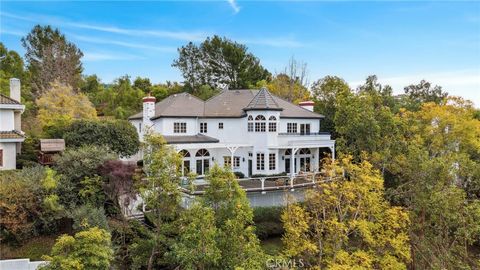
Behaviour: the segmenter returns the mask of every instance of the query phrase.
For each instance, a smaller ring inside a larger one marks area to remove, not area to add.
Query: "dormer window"
[[[276,132],[277,130],[277,125],[276,120],[277,120],[275,116],[270,116],[269,119],[269,132]]]
[[[262,115],[257,115],[255,119],[255,132],[265,132],[266,130],[266,118]]]

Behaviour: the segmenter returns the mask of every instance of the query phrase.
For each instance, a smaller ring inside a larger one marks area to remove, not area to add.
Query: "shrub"
[[[59,187],[62,203],[69,208],[72,209],[80,203],[81,198],[79,194],[80,190],[86,186],[83,185],[92,181],[85,181],[86,177],[90,178],[95,177],[98,173],[98,169],[105,161],[115,159],[116,155],[112,153],[109,149],[103,146],[97,146],[89,145],[87,146],[83,146],[76,149],[68,149],[60,155],[55,156],[55,163],[54,167],[61,175]]]
[[[237,176],[235,177],[240,179],[245,178],[245,175],[241,172],[238,171],[234,172],[234,175]]]
[[[136,129],[128,121],[124,120],[92,121],[94,120],[77,120],[66,127],[62,135],[65,140],[67,146],[72,147],[79,147],[83,145],[102,145],[107,146],[115,153],[123,157],[127,157],[133,155],[138,152],[140,143]]]
[[[259,238],[264,239],[274,236],[282,235],[284,231],[283,226],[281,219],[281,214],[283,210],[283,207],[277,207],[257,207],[253,208],[254,218],[253,218],[256,228],[256,233]]]
[[[77,208],[71,212],[70,216],[73,220],[73,228],[76,232],[90,228],[97,227],[103,229],[108,230],[109,228],[106,215],[103,208],[98,208],[87,204],[81,206]]]

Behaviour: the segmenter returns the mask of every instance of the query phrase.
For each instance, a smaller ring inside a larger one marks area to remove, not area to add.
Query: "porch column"
[[[332,157],[332,161],[336,160],[335,159],[335,148],[336,147],[332,146],[330,147],[329,147],[331,151]]]
[[[295,162],[296,164],[295,158],[295,154],[298,149],[299,148],[292,147],[294,148],[291,148],[290,168],[290,183],[293,188],[293,181],[295,174]]]
[[[230,154],[231,160],[231,169],[233,173],[234,165],[234,155],[235,151],[240,147],[236,146],[227,146],[227,148],[230,152],[231,156]]]

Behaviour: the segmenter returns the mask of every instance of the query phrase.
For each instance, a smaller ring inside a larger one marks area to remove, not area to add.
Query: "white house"
[[[313,102],[303,102],[298,106],[271,94],[268,90],[226,90],[205,101],[186,93],[175,94],[155,104],[155,97],[144,97],[143,102],[143,111],[130,117],[129,120],[136,128],[141,139],[147,130],[160,134],[183,155],[183,173],[194,172],[201,178],[214,163],[231,167],[233,171],[242,173],[246,176],[286,173],[292,176],[301,171],[318,171],[321,164],[321,159],[326,153],[334,155],[334,143],[329,134],[320,132],[320,121],[325,117],[313,112]]]
[[[10,97],[0,94],[0,170],[16,169],[16,155],[20,153],[21,149],[21,144],[24,140],[24,134],[21,130],[21,115],[25,109],[25,106],[20,103],[20,80],[13,77],[10,81]]]

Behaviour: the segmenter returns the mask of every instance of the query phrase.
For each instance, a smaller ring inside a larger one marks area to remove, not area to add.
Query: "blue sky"
[[[292,56],[308,64],[310,82],[327,75],[336,75],[342,77],[353,87],[359,86],[369,74],[376,74],[382,82],[392,85],[396,93],[402,93],[404,86],[425,79],[442,86],[449,93],[471,99],[480,107],[480,2],[375,1],[371,2],[349,1],[290,1],[274,2],[232,1],[182,1],[178,2],[162,1],[135,2],[117,1],[88,2],[84,1],[23,2],[3,1],[0,5],[0,39],[8,48],[24,53],[20,40],[36,24],[50,24],[58,28],[85,53],[83,61],[86,74],[96,74],[105,82],[109,82],[122,75],[149,77],[153,82],[181,81],[180,73],[170,65],[177,56],[176,49],[189,41],[200,42],[206,37],[215,34],[227,37],[247,45],[250,51],[260,58],[262,64],[273,73],[281,72]]]

